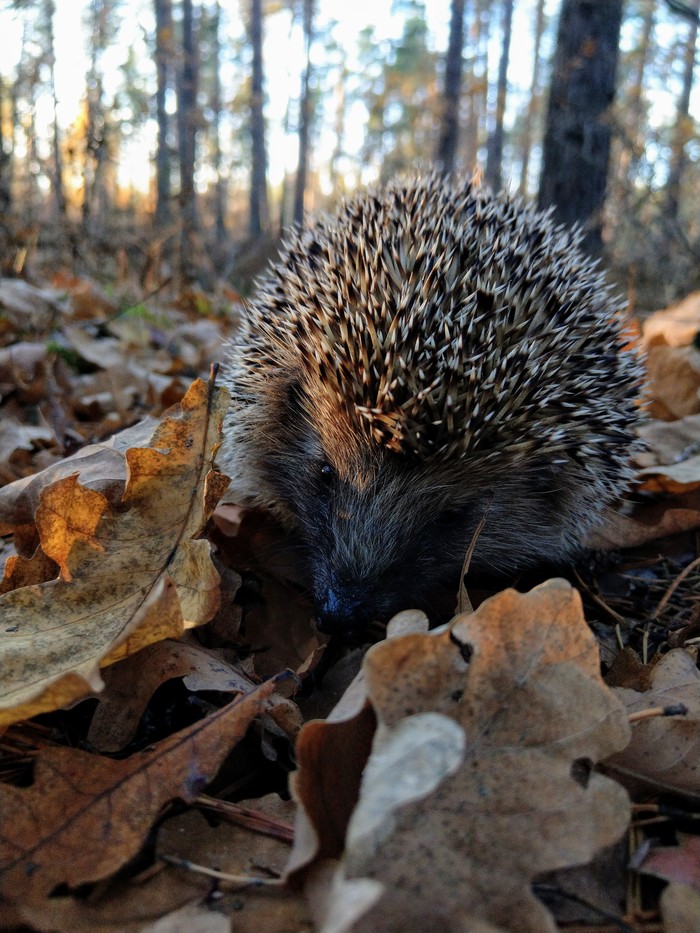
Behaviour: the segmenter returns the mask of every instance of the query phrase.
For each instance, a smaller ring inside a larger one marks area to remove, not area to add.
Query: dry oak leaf
[[[218,575],[210,559],[209,541],[196,539],[229,481],[211,469],[229,396],[225,390],[196,380],[180,406],[172,410],[157,427],[152,438],[153,447],[125,451],[128,476],[121,503],[114,508],[102,493],[82,486],[73,474],[42,490],[35,519],[43,553],[59,564],[59,578],[38,585],[16,588],[0,597],[0,663],[3,673],[0,701],[0,724],[13,722],[68,704],[103,687],[98,669],[163,638],[181,635],[184,628],[208,622],[218,608]]]
[[[683,704],[689,709],[686,716],[656,717],[634,723],[630,744],[606,761],[606,766],[625,778],[650,783],[656,789],[690,795],[700,799],[700,672],[693,657],[681,647],[668,652],[651,670],[651,688],[643,692],[625,688],[615,688],[615,692],[629,714],[651,708]]]
[[[191,802],[212,779],[228,752],[243,736],[254,717],[260,714],[277,685],[272,679],[243,698],[238,699],[204,719],[158,743],[123,760],[114,760],[67,747],[54,747],[41,750],[35,761],[33,786],[24,788],[0,784],[0,811],[4,815],[0,829],[0,898],[21,902],[49,894],[60,883],[73,887],[109,876],[136,854],[164,804],[176,798]]]
[[[360,797],[348,824],[343,858],[322,896],[320,930],[327,933],[411,930],[415,932],[510,930],[520,933],[555,933],[554,921],[529,888],[535,874],[587,862],[601,848],[619,839],[628,824],[629,806],[626,791],[615,782],[591,770],[590,764],[626,746],[630,732],[624,709],[601,679],[597,644],[584,619],[579,595],[564,581],[554,579],[524,595],[509,589],[482,604],[474,614],[458,616],[443,634],[408,635],[370,648],[364,663],[368,695],[378,721],[372,751],[362,776]],[[306,758],[300,755],[301,774],[296,789],[303,783]]]
[[[211,891],[209,880],[190,872],[186,877],[183,871],[163,865],[161,870],[144,879],[140,877],[119,879],[118,875],[113,882],[107,882],[91,892],[90,897],[70,896],[34,897],[32,900],[12,905],[17,918],[13,924],[9,919],[4,923],[7,928],[19,927],[22,921],[32,929],[52,933],[141,933],[146,925],[188,904],[202,902]],[[0,904],[0,929],[4,929],[2,908]]]
[[[84,447],[71,456],[55,463],[38,473],[20,479],[0,489],[0,534],[14,533],[18,527],[34,522],[34,518],[43,490],[57,481],[79,474],[82,486],[102,493],[114,507],[122,498],[127,477],[127,462],[124,455],[128,449],[146,447],[150,444],[159,422],[149,417],[131,427],[112,436],[108,441]],[[162,416],[166,418],[173,413],[169,411]]]

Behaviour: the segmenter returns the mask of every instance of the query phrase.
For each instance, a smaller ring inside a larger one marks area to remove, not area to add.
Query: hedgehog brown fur
[[[319,217],[309,228],[292,232],[279,260],[259,286],[245,326],[231,352],[229,375],[233,404],[224,442],[224,466],[231,475],[237,501],[268,508],[298,531],[307,554],[321,627],[351,633],[367,620],[427,602],[429,588],[442,582],[457,586],[464,553],[484,513],[488,515],[473,552],[472,568],[499,571],[574,555],[586,533],[628,486],[641,379],[638,356],[624,346],[622,307],[595,264],[581,253],[579,233],[557,226],[550,216],[504,194],[494,196],[475,184],[429,175],[367,191],[344,202],[334,218]]]

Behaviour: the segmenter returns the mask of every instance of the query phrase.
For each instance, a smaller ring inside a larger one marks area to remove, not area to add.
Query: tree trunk
[[[464,22],[465,0],[452,0],[448,48],[446,52],[443,97],[443,109],[440,133],[435,159],[438,169],[446,174],[453,171],[458,144],[459,128],[459,112],[462,75],[462,60],[464,40]]]
[[[585,247],[595,255],[602,251],[602,215],[610,154],[611,130],[605,117],[614,97],[623,0],[563,0],[559,22],[543,149],[543,164],[540,182],[539,205],[544,208],[554,205],[557,219],[568,224],[579,223],[585,227]]]
[[[95,233],[92,223],[95,205],[99,216],[100,204],[104,205],[105,196],[104,189],[105,127],[102,76],[98,68],[98,60],[101,53],[106,48],[108,40],[107,29],[107,19],[109,15],[109,0],[92,0],[90,7],[91,38],[90,43],[90,65],[87,76],[87,121],[85,135],[85,156],[83,175],[82,231],[85,238]]]
[[[528,102],[522,141],[522,152],[521,173],[519,191],[522,196],[526,196],[528,189],[528,180],[533,134],[533,128],[538,108],[538,99],[541,65],[541,43],[544,30],[544,0],[537,0],[537,4],[535,18],[532,81]]]
[[[55,76],[54,24],[55,6],[54,0],[44,0],[44,12],[46,35],[46,57],[49,68],[49,77],[53,106],[53,132],[52,136],[53,150],[53,160],[52,183],[57,214],[60,220],[65,221],[67,217],[67,205],[63,180],[63,161],[60,142],[60,132],[58,122],[58,103],[56,91]]]
[[[635,182],[640,161],[643,157],[647,128],[644,117],[644,82],[652,41],[657,0],[643,0],[639,5],[641,20],[636,47],[630,55],[630,75],[626,82],[626,97],[621,100],[617,110],[617,119],[621,127],[620,137],[613,149],[610,176],[616,179],[617,210],[625,210],[624,203],[636,201]]]
[[[472,64],[468,84],[468,101],[469,107],[465,133],[465,162],[470,171],[477,171],[481,141],[481,127],[487,110],[488,92],[488,73],[489,27],[488,10],[484,10],[485,0],[476,0],[473,11],[472,36],[466,47],[473,49]]]
[[[335,144],[330,157],[329,166],[329,178],[331,190],[335,193],[345,189],[344,181],[339,172],[339,164],[344,152],[345,140],[344,136],[347,104],[347,88],[348,70],[345,57],[343,61],[335,91],[336,98],[334,128]]]
[[[686,162],[685,146],[693,134],[693,125],[689,115],[690,99],[694,72],[698,31],[698,14],[700,10],[700,0],[689,0],[689,6],[696,15],[691,19],[683,54],[683,84],[679,98],[669,161],[669,173],[665,195],[665,218],[675,221],[678,217],[681,197],[681,182]]]
[[[178,88],[178,145],[180,172],[180,193],[179,197],[181,230],[180,243],[180,274],[183,285],[194,281],[197,275],[197,242],[198,220],[194,182],[197,118],[197,66],[193,4],[192,0],[182,0],[182,65],[179,73]]]
[[[155,57],[157,82],[156,93],[157,140],[156,161],[156,203],[154,221],[155,229],[161,231],[172,223],[171,158],[168,136],[169,132],[169,116],[166,109],[166,95],[172,79],[173,55],[173,25],[171,0],[154,0],[155,24]]]
[[[225,242],[227,234],[225,220],[226,185],[222,172],[222,155],[220,135],[220,127],[222,106],[221,97],[221,78],[220,74],[221,40],[220,32],[221,6],[218,0],[214,6],[212,22],[212,40],[213,48],[212,57],[213,79],[211,105],[212,109],[212,125],[213,145],[212,160],[216,178],[214,194],[215,233],[217,249],[221,248]]]
[[[298,138],[299,144],[297,169],[294,194],[293,217],[294,223],[302,225],[304,215],[304,199],[307,182],[311,120],[312,115],[311,110],[310,84],[311,68],[310,52],[312,43],[314,0],[303,0],[303,27],[305,39],[305,63],[302,76],[301,91],[299,106],[299,121]]]
[[[487,183],[495,192],[502,188],[502,164],[504,129],[504,120],[507,92],[507,75],[509,60],[514,0],[504,0],[503,9],[503,28],[501,54],[499,64],[495,118],[493,130],[489,137],[487,151],[487,161],[485,175]]]
[[[252,50],[252,73],[250,107],[250,124],[252,152],[251,159],[249,230],[251,237],[258,237],[269,228],[269,207],[267,185],[267,154],[264,109],[263,23],[262,0],[251,0],[250,7],[249,34]]]

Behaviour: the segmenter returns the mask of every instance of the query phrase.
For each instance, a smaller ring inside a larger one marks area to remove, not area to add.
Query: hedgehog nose
[[[319,597],[316,604],[316,623],[319,631],[344,638],[354,638],[362,634],[365,627],[361,614],[361,600],[346,589],[329,587]]]

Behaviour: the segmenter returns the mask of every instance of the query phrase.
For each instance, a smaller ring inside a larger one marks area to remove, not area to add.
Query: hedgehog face
[[[387,621],[394,613],[408,607],[423,608],[433,619],[453,609],[465,553],[484,515],[487,520],[476,542],[471,566],[494,574],[571,550],[567,528],[572,509],[556,476],[561,467],[534,460],[514,475],[507,461],[467,465],[462,460],[431,464],[353,436],[351,425],[339,409],[330,417],[327,411],[321,424],[334,427],[321,433],[309,417],[303,393],[296,385],[284,394],[285,412],[274,420],[286,428],[269,447],[260,469],[274,495],[296,527],[303,543],[319,629],[349,639],[360,635],[370,620]],[[451,604],[443,605],[447,593]]]

